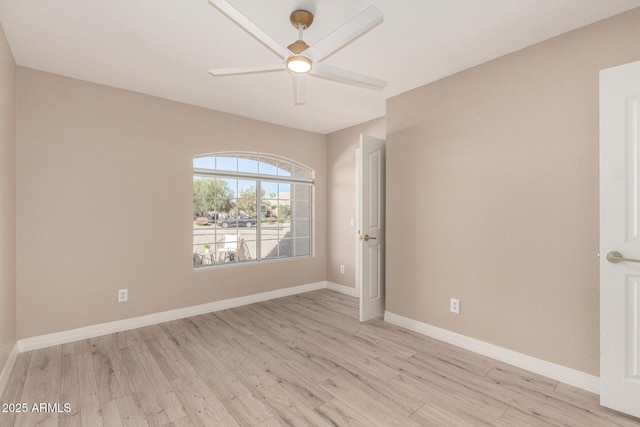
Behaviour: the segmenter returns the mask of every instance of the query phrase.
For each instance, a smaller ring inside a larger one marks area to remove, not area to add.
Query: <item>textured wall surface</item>
[[[355,150],[360,146],[360,135],[364,134],[385,139],[386,118],[380,118],[327,135],[327,281],[350,287],[355,287],[355,227],[350,226],[350,218],[355,218],[356,200],[356,187]],[[345,265],[345,274],[340,274],[340,265]]]
[[[390,99],[387,105],[387,254],[387,310],[404,316],[584,372],[599,375],[598,162],[599,70],[640,59],[640,8],[538,44]],[[449,314],[449,298],[461,299],[461,315]]]
[[[16,128],[15,63],[3,31],[0,26],[0,373],[5,365],[8,356],[16,343],[16,168],[15,164],[16,150]]]
[[[324,135],[296,130],[19,67],[17,74],[17,175],[18,337],[23,338],[76,328],[325,280],[326,145]],[[240,151],[270,153],[307,165],[315,171],[315,257],[275,261],[194,271],[192,265],[192,156],[219,151]],[[129,302],[122,304],[116,302],[117,289],[129,289]]]

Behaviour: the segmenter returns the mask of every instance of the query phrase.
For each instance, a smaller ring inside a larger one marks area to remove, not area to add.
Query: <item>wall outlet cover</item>
[[[450,312],[457,314],[460,314],[460,300],[455,298],[451,298],[450,301]]]

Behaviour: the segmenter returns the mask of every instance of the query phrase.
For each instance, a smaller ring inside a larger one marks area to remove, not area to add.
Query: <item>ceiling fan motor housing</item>
[[[304,10],[296,10],[291,13],[290,17],[290,21],[294,28],[299,29],[299,26],[302,25],[304,30],[310,27],[313,22],[313,15],[311,12]]]

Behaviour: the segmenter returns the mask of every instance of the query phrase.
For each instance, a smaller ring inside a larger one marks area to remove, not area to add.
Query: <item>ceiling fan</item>
[[[215,76],[233,75],[287,70],[291,73],[294,95],[294,101],[296,105],[306,104],[306,82],[309,74],[348,84],[374,89],[382,89],[388,85],[386,81],[346,70],[322,63],[322,60],[382,22],[383,16],[381,12],[373,6],[368,7],[353,18],[312,46],[303,41],[303,31],[313,23],[313,14],[305,10],[297,10],[292,12],[289,20],[298,31],[298,40],[286,47],[280,45],[257,25],[225,0],[209,0],[210,4],[216,7],[270,49],[285,60],[277,64],[258,66],[234,68],[210,69],[209,73]]]

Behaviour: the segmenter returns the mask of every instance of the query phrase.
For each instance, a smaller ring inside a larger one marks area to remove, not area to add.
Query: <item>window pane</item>
[[[294,253],[293,248],[293,239],[289,238],[284,238],[286,239],[281,239],[278,245],[279,258],[288,257],[292,257]]]
[[[278,190],[278,195],[280,199],[287,199],[287,200],[291,198],[291,184],[285,183],[279,183]]]
[[[277,161],[264,158],[260,158],[259,167],[259,172],[260,174],[271,175],[277,175],[277,169],[275,165]]]
[[[288,200],[279,200],[278,204],[277,213],[278,223],[282,226],[290,222],[290,204]]]
[[[238,262],[255,261],[257,254],[256,249],[257,243],[255,240],[251,241],[241,241],[241,245],[238,249]]]
[[[238,158],[238,171],[248,173],[258,173],[258,165],[257,158],[251,157],[245,158]]]
[[[311,185],[305,184],[295,184],[293,185],[294,189],[294,193],[293,197],[297,200],[304,200],[308,201],[311,200]]]
[[[261,186],[265,190],[263,193],[262,203],[270,207],[271,211],[271,216],[264,222],[261,230],[262,250],[262,256],[266,259],[273,259],[293,256],[293,251],[290,216],[290,195],[291,185],[287,183],[280,183],[268,181],[264,181]]]
[[[216,157],[216,169],[226,171],[238,171],[238,159],[234,157]]]
[[[273,259],[278,257],[278,253],[277,248],[279,240],[275,239],[275,240],[267,238],[271,236],[266,235],[260,242],[261,252],[262,259]]]
[[[207,184],[205,179],[203,178],[194,177],[193,186],[193,208],[194,218],[202,215],[208,210],[209,198],[206,189]]]
[[[237,253],[239,240],[237,230],[229,230],[226,229],[217,231],[217,237],[215,259],[216,263],[220,264],[227,263],[233,263],[238,261]]]
[[[212,202],[208,208],[211,212],[217,221],[219,214],[228,212],[233,209],[233,199],[236,197],[233,188],[235,184],[234,180],[223,179],[219,178],[207,178],[208,182],[208,191],[210,195],[209,197]]]
[[[277,241],[269,241],[271,244],[271,250],[264,255],[263,254],[263,259],[274,259],[287,257],[291,257],[293,253],[293,241],[289,238],[281,239]]]
[[[194,169],[195,168],[212,169],[211,170],[215,169],[215,157],[209,156],[205,156],[207,157],[198,157],[194,158],[193,165]]]
[[[296,219],[293,223],[293,235],[297,238],[303,237],[308,238],[310,235],[310,219]]]
[[[311,213],[310,208],[310,202],[303,200],[294,200],[292,209],[293,213],[293,217],[297,219],[309,219]]]
[[[281,176],[291,176],[293,171],[293,166],[290,162],[279,161],[278,164],[278,175]]]
[[[262,181],[261,186],[264,191],[265,195],[265,197],[270,198],[276,198],[278,194],[278,183],[274,182]]]
[[[261,192],[262,196],[261,200],[262,222],[265,224],[271,224],[275,222],[277,217],[277,194],[278,184],[274,182],[261,181]]]
[[[256,181],[240,180],[238,182],[238,188],[239,192],[238,199],[238,214],[250,216],[256,218],[257,209],[256,206]]]
[[[215,195],[212,190],[214,186],[214,180],[209,178],[194,177],[193,184],[193,191],[194,195],[193,200],[193,257],[194,267],[213,264],[211,256],[215,240],[215,229],[214,222],[215,218],[213,214],[214,209]]]
[[[308,238],[296,238],[295,241],[295,256],[306,256],[311,255],[310,244],[310,239]]]
[[[299,166],[294,166],[294,171],[293,176],[296,178],[307,178],[307,179],[311,178],[311,174],[309,170],[305,168],[303,168]]]

